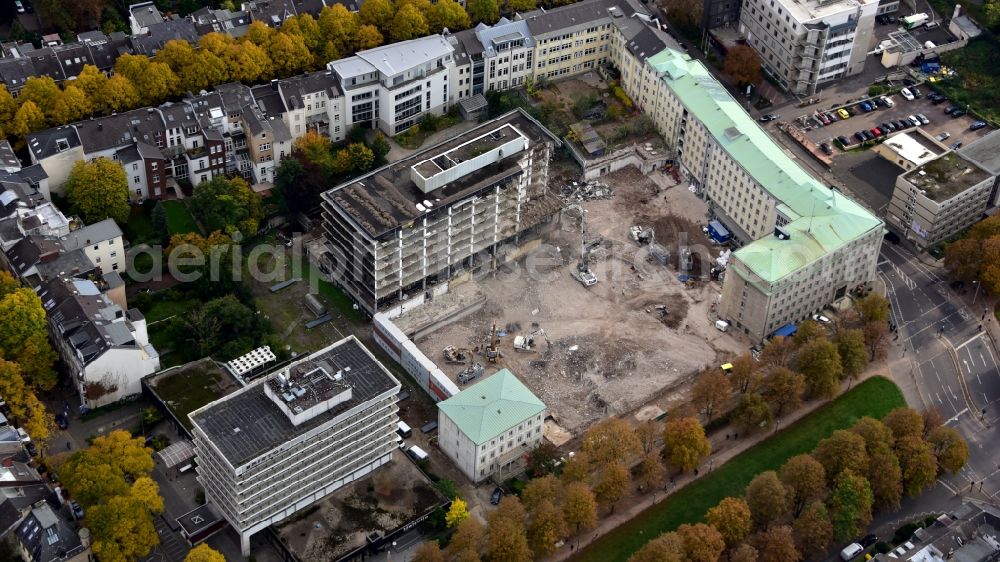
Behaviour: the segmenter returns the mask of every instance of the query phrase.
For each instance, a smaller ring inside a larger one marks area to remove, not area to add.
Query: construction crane
[[[585,217],[586,210],[579,204],[572,204],[565,209],[575,209],[579,211],[580,219],[580,257],[575,271],[571,272],[571,275],[586,287],[594,286],[598,281],[596,277],[589,269],[589,259],[590,247],[587,242],[586,238]]]

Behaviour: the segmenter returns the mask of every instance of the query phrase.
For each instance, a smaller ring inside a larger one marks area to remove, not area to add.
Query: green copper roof
[[[702,63],[670,48],[646,59],[690,113],[703,123],[713,137],[778,203],[778,210],[790,219],[786,229],[791,235],[788,240],[780,240],[772,235],[753,242],[735,252],[735,256],[764,281],[773,282],[882,225],[882,221],[851,199],[816,180],[778,145],[711,74]]]
[[[509,369],[503,369],[497,373],[445,400],[438,403],[438,408],[457,425],[459,429],[477,445],[492,439],[514,426],[544,411],[546,407]]]

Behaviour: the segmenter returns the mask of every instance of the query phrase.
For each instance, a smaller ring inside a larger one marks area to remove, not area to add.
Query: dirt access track
[[[571,276],[580,252],[579,211],[564,211],[558,224],[525,257],[498,270],[452,286],[450,292],[402,316],[396,323],[406,334],[416,334],[415,344],[452,379],[473,362],[482,363],[487,377],[505,366],[520,377],[546,404],[560,426],[577,435],[600,418],[629,412],[655,400],[663,407],[685,389],[683,383],[699,370],[745,350],[742,343],[714,329],[709,310],[720,289],[717,283],[696,282],[691,288],[680,282],[675,267],[661,265],[650,258],[648,250],[629,238],[629,227],[634,224],[654,224],[665,231],[655,239],[673,252],[677,239],[688,238],[691,246],[701,243],[704,205],[682,185],[665,189],[631,167],[602,179],[616,191],[611,199],[582,202],[586,212],[587,240],[604,239],[591,251],[591,269],[600,281],[588,289]],[[493,322],[505,333],[500,339],[501,359],[489,364],[482,351]],[[472,358],[464,364],[446,363],[442,351],[447,345],[469,350]],[[514,337],[538,330],[534,351],[520,352],[513,349]],[[466,314],[455,312],[465,306]]]

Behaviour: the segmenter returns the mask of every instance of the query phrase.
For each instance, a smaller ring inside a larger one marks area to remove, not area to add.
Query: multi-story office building
[[[875,17],[879,10],[878,0],[745,0],[740,17],[739,31],[759,54],[765,70],[791,92],[801,95],[812,95],[820,84],[862,72],[868,52],[872,46]]]
[[[888,222],[896,227],[920,249],[928,248],[954,235],[982,218],[987,209],[997,206],[996,177],[991,174],[958,152],[949,152],[897,177],[895,186],[887,213]]]
[[[421,151],[326,192],[323,197],[328,263],[338,283],[368,312],[372,314],[445,283],[459,272],[482,267],[491,269],[501,263],[507,244],[516,247],[521,234],[545,221],[561,207],[558,199],[547,191],[548,167],[552,149],[561,142],[548,130],[521,110],[515,110],[433,147]]]
[[[543,437],[546,406],[508,368],[502,370],[449,398],[438,403],[439,447],[473,482],[480,482],[496,474],[502,476],[532,450],[540,445]]]
[[[390,461],[396,446],[397,398],[401,385],[353,335],[314,353],[188,415],[193,426],[198,478],[207,498],[240,535],[243,556],[249,555],[249,536],[270,525],[286,519]]]
[[[675,50],[667,49],[647,59],[641,70],[623,70],[623,84],[663,134],[690,182],[709,200],[711,210],[744,246],[732,254],[726,274],[719,314],[753,338],[761,340],[786,323],[799,321],[857,286],[872,281],[883,232],[882,222],[855,202],[819,182],[798,165],[742,108],[702,64]]]

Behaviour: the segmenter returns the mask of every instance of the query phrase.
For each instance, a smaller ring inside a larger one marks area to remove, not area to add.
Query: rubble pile
[[[561,197],[566,201],[582,201],[607,200],[613,198],[614,194],[614,190],[607,184],[596,179],[595,181],[581,182],[574,181],[566,185],[561,192]]]

